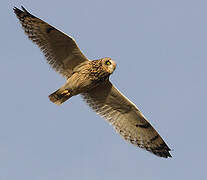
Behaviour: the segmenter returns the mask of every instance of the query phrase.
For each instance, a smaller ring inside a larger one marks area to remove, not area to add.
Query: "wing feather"
[[[112,85],[110,81],[105,82],[107,83],[102,83],[97,87],[87,92],[82,94],[83,97],[88,105],[100,115],[109,121],[109,122],[122,137],[126,140],[135,145],[139,147],[147,150],[158,156],[168,158],[166,157],[171,157],[170,152],[169,154],[170,149],[157,132],[146,119],[143,115],[133,103],[124,96]]]
[[[73,39],[73,38],[68,36],[62,32],[45,22],[31,14],[23,7],[22,6],[22,10],[18,9],[15,6],[14,11],[22,26],[26,34],[34,43],[38,45],[41,50],[44,54],[49,64],[58,72],[64,76],[68,78],[71,76],[73,68],[82,63],[83,62],[88,60],[82,53]]]

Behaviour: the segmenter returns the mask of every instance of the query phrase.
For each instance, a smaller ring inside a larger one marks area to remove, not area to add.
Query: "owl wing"
[[[64,76],[68,78],[71,76],[73,68],[82,63],[83,62],[88,60],[82,53],[73,39],[73,38],[68,36],[62,32],[38,18],[29,13],[23,6],[21,10],[15,7],[14,11],[28,37],[36,44],[37,44],[44,54],[49,64],[58,72]]]
[[[169,154],[170,149],[158,133],[146,119],[134,104],[118,91],[111,83],[112,82],[107,81],[106,83],[102,83],[97,87],[87,92],[82,94],[84,99],[89,106],[99,114],[109,121],[109,122],[115,129],[124,139],[137,146],[141,148],[145,149],[158,156],[168,158],[166,157],[171,157],[170,152]]]

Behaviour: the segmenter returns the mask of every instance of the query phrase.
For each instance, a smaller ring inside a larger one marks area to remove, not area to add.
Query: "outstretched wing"
[[[15,7],[14,11],[22,26],[24,30],[27,35],[33,42],[37,44],[44,54],[49,64],[58,72],[64,76],[68,78],[70,77],[73,69],[75,67],[83,62],[88,60],[81,52],[76,43],[73,39],[45,22],[29,13],[23,6],[21,10]]]
[[[86,102],[93,109],[99,114],[108,120],[113,126],[120,135],[126,140],[139,147],[147,150],[158,156],[168,158],[166,157],[171,157],[170,152],[169,154],[170,148],[166,144],[161,137],[157,132],[145,118],[135,105],[131,102],[116,89],[111,83],[112,82],[107,81],[106,83],[102,83],[97,87],[87,92],[82,94],[82,95]]]

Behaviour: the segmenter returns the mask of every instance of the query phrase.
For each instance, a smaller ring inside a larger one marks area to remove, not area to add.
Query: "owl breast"
[[[95,60],[97,61],[89,61],[89,63],[85,64],[77,69],[76,70],[73,74],[67,81],[67,88],[71,91],[73,95],[75,95],[86,92],[96,87],[109,79],[109,75],[111,74],[104,70],[104,69],[99,61]]]

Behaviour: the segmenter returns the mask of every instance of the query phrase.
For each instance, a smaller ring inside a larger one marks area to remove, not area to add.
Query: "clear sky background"
[[[108,0],[66,0],[62,1],[18,0],[0,0],[1,29],[0,38],[0,80],[1,84],[0,103],[0,180],[66,180],[73,179],[77,180],[136,179],[170,180],[181,179],[206,179],[206,153],[207,149],[206,132],[207,120],[206,116],[207,107],[207,0],[138,0],[134,1]],[[39,49],[25,36],[16,17],[12,10],[13,6],[19,7],[23,5],[31,12],[69,35],[73,36],[84,53],[89,59],[97,59],[103,57],[112,57],[118,64],[117,69],[111,77],[111,81],[131,100],[136,104],[173,150],[172,154],[173,158],[167,159],[159,158],[124,141],[105,120],[92,112],[79,96],[74,97],[61,106],[56,106],[49,101],[48,95],[58,89],[65,81],[62,77],[50,68]]]

